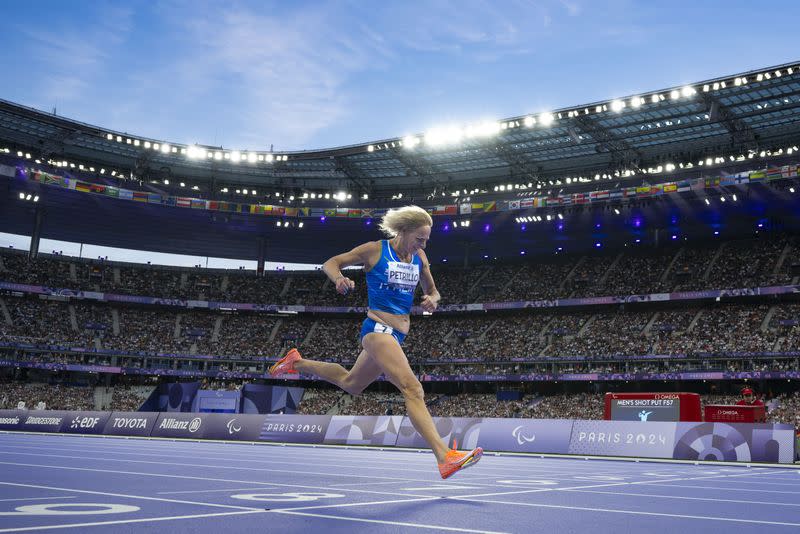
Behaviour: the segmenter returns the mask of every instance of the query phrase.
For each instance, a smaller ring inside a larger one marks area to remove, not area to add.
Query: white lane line
[[[458,496],[461,498],[486,497],[501,495],[513,495],[542,492],[561,491],[565,491],[579,489],[588,489],[602,487],[629,486],[640,485],[650,485],[670,487],[680,487],[680,486],[669,484],[658,484],[665,482],[673,482],[727,478],[750,476],[755,476],[757,473],[744,473],[746,474],[724,475],[711,475],[687,478],[683,477],[670,479],[668,478],[661,478],[652,480],[634,481],[628,481],[568,487],[539,487],[526,490],[497,492],[493,493],[466,495]],[[698,486],[686,486],[689,487],[700,487]],[[719,489],[727,489],[725,488],[716,488]]]
[[[124,494],[67,488],[40,485],[6,482],[0,482],[0,485],[41,489],[46,489],[56,491],[63,491],[67,492],[109,496],[133,499],[146,500],[184,504],[240,510],[260,510],[258,508],[210,503],[180,500]]]
[[[459,497],[450,497],[449,500],[462,500],[472,502],[489,503],[540,508],[544,508],[601,512],[623,514],[652,516],[700,520],[705,520],[729,522],[755,524],[790,526],[800,526],[800,523],[781,522],[773,521],[745,519],[740,519],[727,517],[705,516],[638,511],[575,506],[533,503],[524,503],[507,501],[466,499]]]
[[[340,516],[305,512],[298,512],[283,510],[281,511],[275,511],[275,513],[322,518],[347,521],[386,525],[412,527],[417,528],[437,530],[463,532],[481,534],[505,534],[500,532],[468,529],[461,527],[450,527],[439,525],[434,525],[415,523],[379,520]]]
[[[180,520],[239,515],[262,513],[267,513],[266,510],[248,510],[244,511],[228,512],[163,517],[145,518],[138,519],[97,522],[84,523],[64,524],[15,528],[0,529],[0,533],[44,530],[70,528],[77,528],[137,523],[156,522],[163,521]]]
[[[710,489],[726,491],[742,491],[762,493],[775,493],[786,494],[788,490],[769,490],[746,488],[721,487],[699,486],[691,485],[655,484],[650,485],[668,487],[681,488],[704,489]]]
[[[267,487],[276,487],[297,488],[319,490],[330,490],[334,489],[324,486],[314,486],[286,483],[278,483],[204,477],[185,475],[176,475],[161,473],[140,472],[76,467],[68,466],[58,466],[37,464],[6,462],[0,462],[0,465],[11,465],[38,468],[57,469],[96,472],[107,474],[109,473],[129,475],[184,479],[187,480],[198,480],[239,484],[261,485]],[[349,488],[346,491],[353,492],[396,496],[397,492],[387,492]],[[435,497],[431,495],[414,494],[405,493],[404,495],[411,497]]]
[[[757,504],[764,505],[785,506],[800,507],[800,502],[796,503],[779,503],[771,501],[754,501],[744,500],[722,499],[699,497],[677,496],[657,494],[652,494],[606,491],[575,489],[566,489],[563,491],[570,491],[584,493],[605,494],[619,496],[656,497],[656,498],[701,501],[721,502],[728,503]]]
[[[325,505],[318,505],[298,507],[275,509],[269,510],[272,512],[280,512],[291,511],[308,510],[338,508],[353,507],[401,503],[416,502],[439,500],[442,499],[439,497],[431,497],[427,498],[422,498],[400,499],[384,501],[365,502],[345,503]]]
[[[240,488],[215,489],[197,490],[179,491],[161,492],[157,492],[158,495],[185,494],[220,492],[250,491],[269,489],[263,486],[258,487]]]
[[[397,467],[398,461],[386,461],[391,467],[383,466],[373,458],[367,463],[362,460],[346,458],[336,458],[333,464],[327,459],[320,459],[329,467],[372,469],[384,471],[393,471],[429,473],[433,464],[428,457],[423,465],[422,461],[412,464],[414,468],[407,467],[412,462],[405,462],[405,466]],[[282,465],[296,457],[288,458],[284,455],[275,460],[265,460],[263,456],[256,458],[245,457],[237,458],[233,455],[222,453],[216,456],[200,456],[192,453],[192,458],[196,460],[224,460],[230,462],[243,462],[270,465],[278,464]],[[22,449],[23,452],[7,451],[11,454],[44,455],[30,452],[32,450],[39,450],[51,452],[78,452],[86,454],[87,448],[76,449],[60,447],[56,448],[43,446],[37,447],[0,444],[0,451],[10,449]],[[566,479],[572,476],[580,476],[586,474],[585,470],[568,471],[555,468],[546,471],[535,466],[530,466],[535,468],[535,473],[552,478]],[[488,477],[518,475],[520,471],[519,467],[512,467],[496,466],[493,460],[491,465],[481,471]],[[153,452],[105,450],[91,449],[92,453],[101,452],[108,454],[151,457],[164,457],[163,449],[160,453]],[[308,462],[308,455],[298,456],[297,460]],[[604,475],[594,471],[594,475]],[[110,461],[118,458],[106,458]]]
[[[73,496],[58,496],[56,497],[45,497],[23,498],[0,499],[0,502],[27,501],[42,500],[52,500],[73,499],[77,497]]]

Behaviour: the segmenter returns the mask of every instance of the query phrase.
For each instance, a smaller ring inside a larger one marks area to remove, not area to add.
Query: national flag
[[[492,212],[496,211],[496,203],[495,201],[491,201],[483,204],[483,208],[484,212]]]
[[[162,196],[159,194],[153,193],[149,193],[148,196],[148,203],[161,204],[162,202]]]
[[[167,206],[172,206],[172,207],[176,206],[176,197],[171,196],[167,196],[169,197],[164,198],[163,203]]]
[[[564,206],[572,204],[573,200],[571,195],[563,195],[559,197],[561,200],[561,205],[565,205]]]
[[[118,198],[119,196],[119,190],[117,187],[111,186],[107,186],[105,192],[106,196],[108,196]]]
[[[664,184],[663,189],[664,193],[672,193],[677,191],[678,187],[676,183],[667,183],[669,184]]]
[[[459,213],[462,215],[467,215],[472,213],[472,205],[468,203],[464,203],[459,205]]]
[[[610,199],[619,199],[623,197],[624,196],[623,191],[624,190],[618,189],[616,190],[610,191],[609,196]]]
[[[348,208],[337,208],[336,211],[336,216],[339,217],[347,217],[348,215]]]
[[[283,216],[285,212],[285,208],[283,207],[273,206],[269,206],[270,210],[270,214],[273,215]]]
[[[0,164],[0,175],[9,177],[13,177],[16,176],[16,168],[12,166]]]
[[[176,204],[178,207],[187,208],[191,206],[191,199],[183,197],[177,197],[176,200]]]
[[[650,196],[651,192],[651,190],[650,186],[642,186],[636,188],[636,193],[637,197],[639,197]]]
[[[766,178],[766,174],[765,171],[758,171],[750,173],[749,178],[750,182],[758,181],[762,181]]]
[[[306,207],[302,207],[298,209],[301,217],[308,217],[310,214],[311,208]]]
[[[548,197],[547,200],[547,205],[550,206],[554,206],[561,205],[562,201],[561,197]]]
[[[630,197],[635,197],[637,192],[636,189],[638,188],[634,187],[628,187],[623,189],[623,196],[627,198]]]
[[[285,210],[285,214],[286,216],[297,217],[299,212],[299,209],[295,207],[286,207]]]
[[[102,194],[105,192],[106,186],[101,184],[92,184],[94,183],[88,185],[90,185],[90,192],[98,194]]]
[[[147,202],[148,200],[148,192],[134,191],[133,194],[133,200],[139,202]]]
[[[219,202],[217,201],[209,201],[209,204],[208,209],[213,210],[219,210]]]
[[[364,218],[368,218],[373,217],[374,209],[372,208],[364,208],[360,211],[362,211],[362,217]]]
[[[123,189],[119,189],[119,198],[121,199],[128,200],[132,200],[133,198],[133,193],[131,190]]]
[[[520,200],[512,200],[508,202],[508,209],[511,210],[516,210],[520,209],[521,205],[521,204]]]
[[[535,200],[536,199],[530,198],[528,199],[524,199],[520,201],[520,208],[523,209],[533,207]]]
[[[787,165],[781,167],[781,176],[785,178],[797,176],[797,166],[795,165]]]
[[[357,218],[361,217],[361,210],[359,209],[349,209],[348,212],[348,217],[353,218]]]
[[[687,180],[684,180],[677,183],[677,191],[680,192],[690,191],[691,189],[691,182]]]
[[[86,193],[90,192],[91,188],[90,189],[90,184],[84,182],[78,181],[77,181],[75,185],[75,190]]]
[[[588,195],[584,193],[576,193],[572,195],[572,199],[573,203],[578,204],[582,204],[587,203],[591,200],[590,199]]]
[[[327,217],[335,217],[336,215],[336,210],[334,209],[324,209],[324,216]]]
[[[781,176],[781,170],[782,169],[773,167],[774,168],[768,168],[766,171],[766,177],[767,179],[771,179],[780,178]]]
[[[191,199],[191,208],[198,209],[205,209],[207,204],[207,201],[202,199]]]
[[[719,176],[714,178],[706,178],[705,181],[705,187],[708,188],[716,187],[720,185],[720,180]]]

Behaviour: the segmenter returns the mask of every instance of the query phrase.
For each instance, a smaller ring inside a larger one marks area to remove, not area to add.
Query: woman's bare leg
[[[336,363],[320,362],[305,359],[296,361],[293,367],[299,371],[316,376],[339,387],[352,395],[358,395],[381,374],[382,370],[363,349],[350,371]]]
[[[438,463],[444,463],[448,448],[441,438],[424,401],[424,391],[420,383],[414,374],[402,349],[395,339],[388,334],[369,333],[364,338],[362,342],[365,349],[387,377],[400,391],[404,398],[408,416],[417,432],[422,436],[431,448],[436,458]]]

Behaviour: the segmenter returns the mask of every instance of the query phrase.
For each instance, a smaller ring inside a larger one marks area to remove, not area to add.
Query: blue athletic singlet
[[[397,254],[391,246],[388,240],[381,240],[382,252],[379,260],[366,275],[368,294],[369,309],[400,315],[410,314],[415,290],[420,278],[420,272],[422,265],[421,259],[417,255],[413,255],[410,263],[400,261]]]

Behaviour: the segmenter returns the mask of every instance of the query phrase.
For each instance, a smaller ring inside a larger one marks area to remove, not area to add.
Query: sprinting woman
[[[413,373],[402,347],[410,326],[410,312],[417,283],[422,283],[423,295],[420,305],[426,312],[434,312],[441,297],[436,288],[424,250],[430,237],[433,220],[426,211],[416,206],[388,210],[379,227],[390,239],[365,243],[326,261],[322,268],[340,294],[346,294],[355,287],[355,282],[341,273],[342,268],[363,263],[367,281],[369,309],[360,334],[362,350],[349,372],[339,364],[304,360],[297,349],[292,349],[268,371],[273,377],[293,370],[314,375],[336,385],[352,395],[358,395],[382,373],[403,395],[409,419],[416,430],[427,442],[436,458],[442,478],[448,478],[459,470],[474,464],[481,458],[483,451],[480,447],[465,452],[449,449],[439,435],[425,403],[422,385]]]

